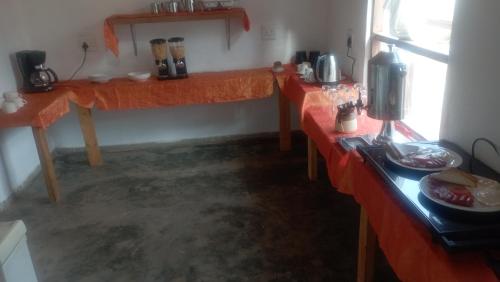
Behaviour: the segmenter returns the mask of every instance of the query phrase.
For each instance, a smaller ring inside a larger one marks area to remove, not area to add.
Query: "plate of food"
[[[435,172],[458,167],[463,163],[462,157],[457,153],[447,148],[442,147],[438,145],[425,143],[404,143],[406,144],[389,143],[386,147],[386,155],[389,160],[390,161],[402,167],[415,170],[430,172]]]
[[[433,173],[422,178],[419,184],[420,190],[424,196],[436,204],[450,208],[469,212],[482,213],[495,213],[500,212],[500,184],[496,181],[483,177],[467,173],[458,169],[453,168],[437,173]]]

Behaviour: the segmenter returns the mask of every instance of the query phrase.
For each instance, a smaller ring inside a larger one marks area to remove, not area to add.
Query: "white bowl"
[[[147,80],[151,77],[151,73],[149,72],[130,72],[132,73],[128,73],[128,77],[130,80],[142,82]]]
[[[100,84],[109,82],[111,79],[111,77],[107,75],[103,74],[94,74],[92,75],[91,75],[87,78],[92,82],[97,83],[101,83]]]

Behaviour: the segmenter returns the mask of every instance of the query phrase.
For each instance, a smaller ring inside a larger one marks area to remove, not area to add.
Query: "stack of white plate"
[[[151,73],[149,72],[130,72],[132,73],[128,73],[128,78],[133,81],[141,82],[146,81],[151,77]]]
[[[105,74],[93,74],[88,77],[91,82],[96,83],[102,84],[105,83],[109,82],[111,80],[111,76],[109,76]]]

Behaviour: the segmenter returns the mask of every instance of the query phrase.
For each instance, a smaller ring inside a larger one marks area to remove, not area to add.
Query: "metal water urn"
[[[404,119],[404,105],[406,81],[406,65],[402,63],[397,55],[391,48],[389,52],[381,51],[368,62],[368,101],[367,110],[368,116],[375,119],[384,121],[381,131],[375,142],[381,144],[392,141],[393,121]]]

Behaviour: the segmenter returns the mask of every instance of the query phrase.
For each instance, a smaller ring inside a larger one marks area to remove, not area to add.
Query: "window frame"
[[[383,17],[378,16],[376,12],[382,12],[383,8],[384,0],[371,0],[371,7],[369,6],[371,10],[368,14],[371,18],[368,22],[369,33],[367,33],[368,40],[367,42],[368,52],[366,52],[369,58],[365,60],[366,66],[368,65],[368,61],[378,53],[380,43],[385,44],[393,45],[400,49],[429,59],[438,62],[443,63],[449,66],[449,54],[448,54],[427,48],[423,46],[419,46],[416,42],[408,40],[401,39],[390,35],[374,31],[377,30],[381,30],[381,21]],[[402,120],[399,122],[419,136],[423,137]],[[365,81],[367,76],[365,71]]]
[[[371,9],[371,25],[369,26],[370,30],[370,40],[369,44],[370,48],[370,58],[373,57],[374,46],[377,41],[382,43],[395,45],[396,47],[430,59],[441,62],[447,64],[449,63],[449,54],[447,54],[424,47],[419,45],[412,41],[401,39],[390,35],[377,32],[373,31],[383,24],[379,21],[382,17],[376,15],[377,11],[383,11],[383,0],[371,0],[373,1]]]

